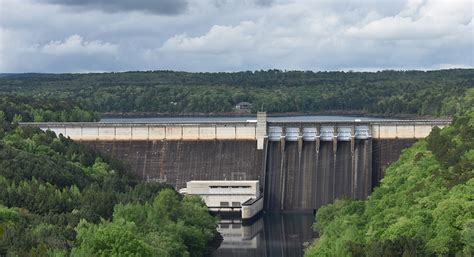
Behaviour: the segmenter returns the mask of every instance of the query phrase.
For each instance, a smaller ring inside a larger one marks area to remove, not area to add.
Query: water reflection
[[[310,213],[290,213],[288,214],[264,214],[261,218],[250,225],[242,225],[239,219],[234,220],[230,219],[222,220],[219,226],[219,231],[224,238],[219,248],[214,252],[212,256],[217,257],[238,257],[242,256],[249,257],[257,256],[286,257],[294,257],[303,256],[303,243],[312,241],[315,235],[311,227],[315,217]]]

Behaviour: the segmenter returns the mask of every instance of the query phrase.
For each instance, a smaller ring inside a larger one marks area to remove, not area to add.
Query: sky
[[[0,73],[35,72],[61,73],[66,72],[96,72],[142,70],[171,70],[204,72],[278,69],[285,70],[311,70],[315,71],[338,70],[372,71],[389,69],[402,70],[425,70],[455,68],[472,68],[474,64],[474,0],[353,0],[349,1],[329,0],[273,0],[0,0]]]

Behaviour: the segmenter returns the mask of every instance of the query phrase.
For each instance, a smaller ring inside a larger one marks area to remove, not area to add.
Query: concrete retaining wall
[[[433,127],[436,126],[442,128],[446,126],[446,124],[440,124],[436,123],[428,124],[377,124],[371,124],[372,130],[372,137],[375,139],[419,139],[427,137],[430,133]]]
[[[242,210],[241,217],[243,219],[251,219],[260,213],[263,209],[264,203],[263,196],[260,197],[255,199],[253,199],[243,204],[242,203],[242,207],[241,212]]]
[[[115,140],[119,141],[138,140],[257,140],[256,125],[249,123],[225,124],[151,124],[147,125],[143,124],[115,124],[93,123],[42,123],[38,124],[24,124],[27,125],[34,125],[39,127],[44,130],[50,130],[62,135],[78,141],[84,141],[99,140],[104,141]]]

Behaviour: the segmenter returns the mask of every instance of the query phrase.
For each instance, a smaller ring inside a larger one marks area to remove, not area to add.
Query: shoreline
[[[249,117],[256,117],[256,113],[244,112],[236,113],[238,112],[221,112],[215,113],[193,112],[183,112],[177,113],[165,112],[167,113],[159,112],[107,112],[105,113],[101,113],[101,118],[149,118],[174,117]],[[296,112],[274,113],[267,113],[268,117],[297,116],[337,116],[360,117],[385,118],[412,119],[452,118],[450,117],[439,117],[426,115],[408,114],[390,114],[370,113],[359,111],[323,111],[321,112]]]

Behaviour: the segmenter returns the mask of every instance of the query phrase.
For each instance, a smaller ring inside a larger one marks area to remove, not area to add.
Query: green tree
[[[153,256],[152,248],[137,236],[138,230],[136,226],[133,222],[127,222],[121,219],[118,219],[111,223],[107,222],[103,222],[97,225],[91,224],[85,221],[81,221],[76,229],[79,247],[73,249],[70,256],[114,256],[118,257],[123,256],[133,256],[142,257]]]
[[[316,227],[321,237],[305,251],[306,256],[454,256],[471,255],[473,250],[474,190],[473,152],[474,134],[474,109],[470,109],[455,118],[453,125],[443,129],[434,128],[427,140],[422,140],[404,151],[397,162],[393,163],[386,171],[386,175],[379,186],[366,201],[339,200],[332,204],[319,209],[316,216]]]

